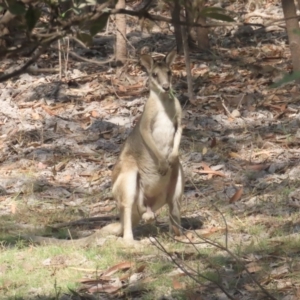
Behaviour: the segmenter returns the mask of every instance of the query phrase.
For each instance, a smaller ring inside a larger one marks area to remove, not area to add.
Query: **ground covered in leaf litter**
[[[172,269],[167,271],[172,281],[172,290],[189,299],[225,299],[224,293],[213,284],[196,275],[198,268],[209,278],[218,283],[236,299],[267,299],[267,295],[251,279],[243,267],[276,299],[299,299],[299,226],[300,188],[299,147],[300,135],[299,90],[293,83],[277,89],[269,89],[270,84],[291,68],[286,37],[282,23],[273,21],[282,17],[282,12],[275,2],[268,2],[265,7],[239,16],[240,21],[259,23],[274,22],[264,30],[258,27],[215,28],[211,37],[213,54],[191,53],[194,84],[197,99],[193,105],[189,104],[186,97],[185,68],[183,57],[178,57],[174,65],[174,88],[184,110],[184,131],[182,140],[181,157],[186,178],[186,185],[182,211],[183,217],[200,219],[203,224],[202,228],[188,233],[183,241],[199,242],[200,236],[223,243],[226,237],[229,249],[240,257],[238,261],[226,251],[206,242],[175,251],[168,239],[163,245],[168,253],[161,252],[161,256],[170,261],[174,260]],[[1,252],[5,254],[12,236],[29,232],[45,234],[44,226],[83,219],[70,225],[70,232],[64,232],[50,226],[47,231],[50,236],[75,237],[88,234],[110,221],[115,212],[116,205],[111,196],[111,169],[126,137],[140,115],[147,96],[146,75],[136,62],[129,62],[124,68],[117,70],[108,66],[98,66],[70,60],[67,78],[60,82],[58,74],[23,74],[17,79],[1,84],[0,97],[0,210],[4,244]],[[82,280],[82,291],[99,292],[121,297],[123,292],[135,299],[152,299],[146,283],[154,280],[156,275],[147,273],[147,264],[120,256],[120,261],[107,266],[106,271],[98,270],[99,276]],[[153,45],[155,52],[167,52],[174,43],[173,37],[156,32],[149,34],[132,31],[127,38],[137,52],[143,51],[145,45]],[[76,49],[81,56],[98,58],[112,53],[112,39],[108,36],[97,38],[91,50]],[[41,265],[67,268],[76,264],[56,255],[50,256]],[[53,50],[43,57],[38,67],[57,67],[57,52]],[[175,262],[183,268],[190,266],[189,272],[198,278],[197,284],[191,285]],[[3,62],[1,71],[8,71],[18,67],[12,58]],[[0,293],[10,296],[11,283],[3,282]],[[2,275],[8,275],[10,270],[2,260],[0,267]],[[80,299],[79,294],[73,293],[62,296],[66,299]],[[143,259],[150,262],[160,256],[156,250],[156,255]],[[232,4],[232,11],[242,11],[238,4]],[[144,236],[137,232],[139,238],[151,247]],[[60,264],[56,261],[58,257],[64,261]],[[34,295],[44,294],[39,289]],[[171,297],[170,293],[160,292],[166,296]],[[164,212],[158,219],[164,220]]]

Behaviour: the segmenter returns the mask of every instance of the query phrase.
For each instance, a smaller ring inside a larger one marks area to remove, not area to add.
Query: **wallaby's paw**
[[[167,173],[169,169],[169,165],[167,160],[161,160],[158,165],[158,171],[160,175],[165,176]]]
[[[142,216],[142,220],[146,223],[149,223],[154,221],[156,217],[155,213],[150,209],[151,210],[147,210]]]
[[[143,246],[140,242],[141,241],[138,241],[133,239],[129,239],[119,238],[118,241],[120,243],[121,247],[128,248],[133,248],[137,249]]]
[[[177,153],[171,153],[168,158],[168,161],[170,165],[171,166],[176,165],[174,164],[178,163],[179,158]]]

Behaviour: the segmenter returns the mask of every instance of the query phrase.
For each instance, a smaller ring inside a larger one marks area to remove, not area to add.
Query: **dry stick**
[[[69,51],[69,54],[74,57],[82,61],[88,62],[88,63],[100,65],[104,65],[113,61],[114,61],[115,57],[114,56],[111,58],[107,60],[103,61],[100,62],[100,61],[89,59],[83,57],[79,55],[72,51]],[[95,74],[97,74],[96,72]]]
[[[168,236],[171,238],[175,241],[180,243],[192,245],[199,254],[199,250],[198,250],[195,245],[197,245],[205,243],[209,244],[221,250],[226,252],[239,263],[239,264],[245,271],[251,280],[261,289],[263,293],[273,300],[278,300],[269,293],[252,275],[242,261],[226,247],[225,247],[220,244],[216,242],[212,242],[212,241],[203,237],[202,237],[194,231],[197,237],[203,240],[205,242],[189,242],[179,241],[175,239],[171,236]],[[218,283],[208,278],[204,277],[204,275],[198,273],[198,276],[202,277],[215,284],[219,287]],[[171,257],[172,261],[174,261],[174,260],[170,254],[168,253],[166,249],[163,249],[166,254]],[[174,262],[178,267],[184,271],[184,269],[178,263]],[[187,265],[184,265],[192,270],[194,270],[192,268]],[[225,218],[224,217],[222,213],[221,214],[223,219]],[[189,239],[187,235],[185,233],[184,235]],[[228,229],[226,227],[226,235]],[[186,274],[192,278],[194,278],[188,274]],[[216,211],[220,212],[218,209]],[[224,292],[223,288],[221,290]],[[226,236],[226,240],[227,242],[227,238]],[[225,292],[227,296],[228,296],[226,292]],[[214,205],[213,206],[216,208]]]
[[[70,38],[76,42],[85,49],[89,49],[82,41],[78,39],[74,36],[70,36]]]
[[[69,37],[66,37],[67,43],[67,48],[66,55],[64,55],[65,57],[64,56],[65,60],[65,73],[67,77],[68,65],[69,56],[70,48],[70,42]]]
[[[224,98],[221,96],[221,103],[227,115],[227,116],[232,118],[232,116],[229,110],[225,104]]]
[[[61,51],[61,42],[62,41],[58,40],[58,44],[59,60],[59,78],[60,82],[62,78],[62,66]]]
[[[278,300],[273,296],[257,281],[255,277],[254,278],[250,272],[249,272],[247,268],[238,256],[237,256],[227,248],[216,242],[212,242],[212,241],[203,237],[202,237],[196,233],[197,236],[205,242],[217,248],[226,252],[240,264],[243,268],[251,280],[261,289],[263,293],[273,300]]]
[[[199,279],[190,273],[185,267],[187,267],[194,272],[197,276],[202,278],[216,285],[228,298],[232,300],[236,300],[234,297],[229,294],[223,286],[216,281],[213,280],[198,272],[197,272],[187,265],[185,264],[184,266],[178,263],[174,258],[165,248],[158,240],[158,239],[154,237],[154,238],[156,242],[155,244],[152,240],[151,243],[156,246],[159,250],[168,255],[172,262],[189,277],[193,279],[194,281],[200,285],[202,285],[202,283],[198,280]]]
[[[220,244],[216,242],[214,242],[206,238],[202,237],[195,231],[194,231],[197,237],[203,240],[204,242],[209,244],[221,250],[226,252],[240,264],[247,274],[252,281],[261,289],[263,293],[273,300],[278,300],[268,292],[252,275],[248,270],[244,263],[240,260],[241,259],[228,249],[228,227],[225,216],[223,214],[213,203],[212,205],[221,215],[223,220],[225,220],[225,232],[226,238],[225,247]],[[201,243],[187,242],[179,241],[182,243],[187,244],[191,244],[196,248],[194,245],[199,244],[203,244]],[[191,182],[194,186],[197,191],[201,193],[200,191],[191,179],[190,180]]]

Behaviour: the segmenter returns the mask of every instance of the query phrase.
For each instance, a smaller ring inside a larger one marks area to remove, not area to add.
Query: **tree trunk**
[[[197,43],[198,49],[203,50],[209,50],[210,46],[208,34],[209,31],[208,28],[202,27],[197,27]],[[200,0],[197,4],[197,12],[198,14],[197,23],[201,25],[206,25],[206,18],[201,16],[200,13],[204,7],[205,2],[204,0]]]
[[[195,0],[188,0],[184,2],[185,12],[186,22],[189,24],[193,23],[195,18],[194,3]],[[186,26],[187,33],[187,37],[188,45],[192,48],[196,48],[193,46],[195,46],[194,44],[196,40],[196,33],[195,28],[194,28],[189,25]]]
[[[300,71],[300,44],[299,25],[294,0],[282,0],[282,4],[284,16],[286,20],[286,27],[289,43],[291,54],[292,63],[294,72],[299,71]],[[296,81],[300,84],[300,79]]]
[[[123,63],[126,61],[127,57],[127,53],[126,34],[126,15],[124,14],[117,14],[116,17],[116,26],[117,30],[116,35],[115,52],[115,56],[116,62],[120,62]],[[124,9],[125,7],[125,0],[118,0],[117,4],[116,5],[116,9]]]
[[[172,20],[174,27],[176,44],[177,46],[177,53],[182,53],[183,51],[183,45],[181,28],[180,21],[180,17],[181,7],[179,1],[180,0],[174,0],[174,3],[172,11]]]
[[[188,37],[189,45],[194,48],[195,44],[193,43],[197,42],[197,48],[203,50],[208,50],[210,46],[209,44],[208,29],[209,28],[201,27],[195,27],[187,26],[188,30]],[[206,23],[206,18],[201,16],[200,17],[200,13],[204,7],[206,2],[206,0],[190,0],[184,2],[185,4],[186,15],[187,17],[188,23],[195,23],[193,22],[203,25],[207,24]]]

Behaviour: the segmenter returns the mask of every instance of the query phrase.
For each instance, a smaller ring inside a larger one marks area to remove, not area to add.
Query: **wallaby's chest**
[[[152,135],[153,137],[156,142],[166,142],[168,143],[173,140],[175,132],[175,120],[176,116],[175,114],[171,115],[166,113],[165,111],[161,110],[162,111],[158,111],[155,117],[152,122]]]
[[[177,125],[176,122],[177,122],[176,111],[174,103],[170,101],[167,106],[160,103],[157,104],[157,110],[155,115],[152,120],[151,129],[153,138],[158,148],[164,155],[168,154],[173,146],[174,137]]]

